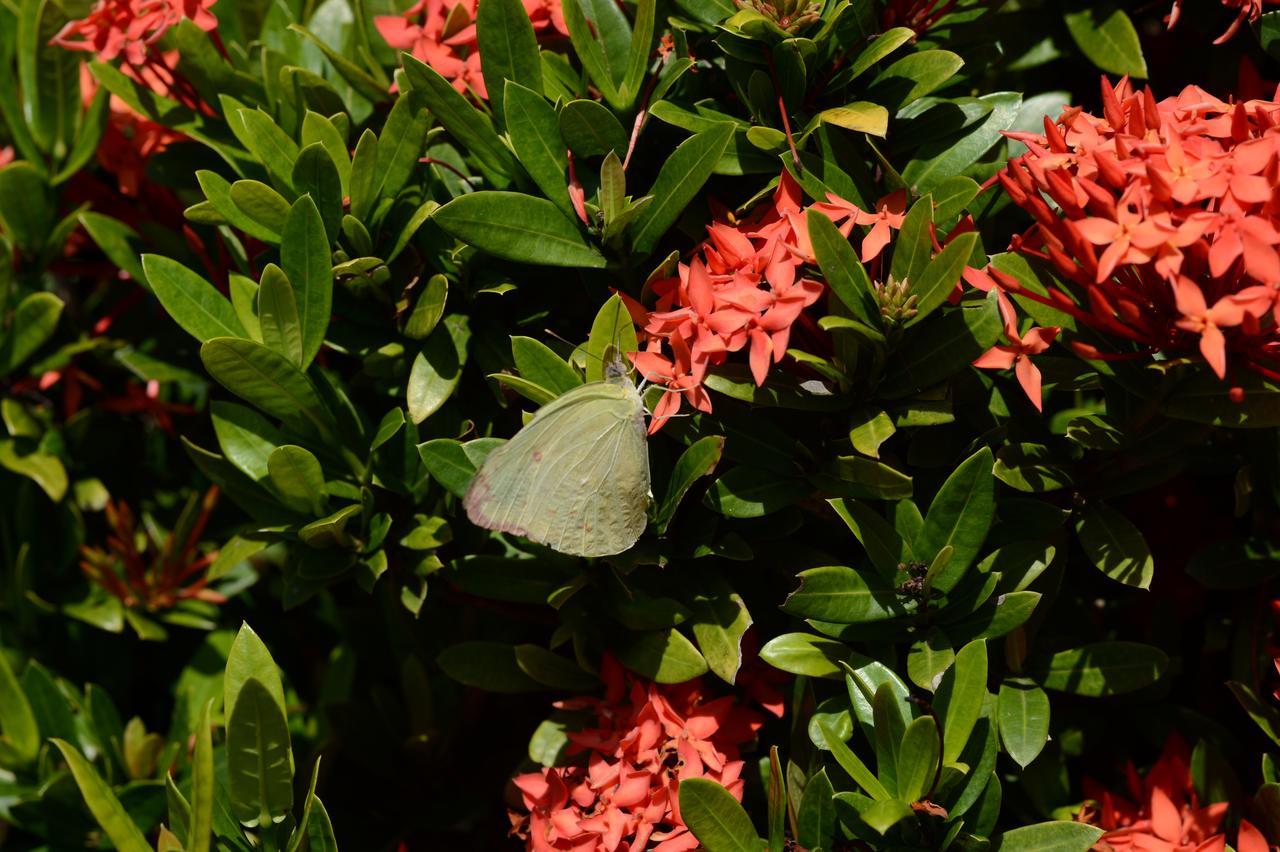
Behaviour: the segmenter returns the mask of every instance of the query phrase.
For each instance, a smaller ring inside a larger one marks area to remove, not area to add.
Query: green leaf
[[[629,107],[634,103],[640,91],[652,52],[651,48],[653,39],[657,4],[656,0],[637,0],[635,18],[628,56],[629,60],[619,91],[624,106]]]
[[[581,3],[586,2],[588,6],[593,6],[590,0],[573,0],[562,6],[564,21],[570,37],[574,52],[594,84],[608,102],[616,108],[626,108],[617,90],[606,51],[597,37],[599,20],[588,20]]]
[[[1140,530],[1115,509],[1099,501],[1090,501],[1077,521],[1076,531],[1085,554],[1094,565],[1110,578],[1126,585],[1144,589],[1149,588],[1154,572],[1154,561],[1147,543]]]
[[[849,242],[830,219],[819,210],[810,209],[806,215],[813,251],[832,292],[860,321],[878,328],[880,313],[872,282]]]
[[[932,692],[938,689],[942,677],[955,661],[955,653],[949,639],[938,628],[933,628],[922,638],[915,641],[911,646],[907,660],[907,670],[909,679],[919,687]]]
[[[979,236],[975,231],[956,236],[923,270],[910,284],[910,292],[919,298],[916,308],[917,314],[907,322],[907,327],[917,324],[943,305],[952,294],[979,241]]]
[[[675,628],[669,630],[644,632],[627,639],[615,651],[618,660],[629,669],[658,683],[682,683],[705,674],[708,670],[707,662],[692,642]]]
[[[916,32],[908,27],[895,27],[877,35],[868,43],[850,64],[849,80],[856,79],[877,63],[891,54],[906,43],[917,38]]]
[[[1026,826],[1004,833],[995,848],[999,852],[1086,852],[1103,834],[1104,830],[1084,823],[1069,821],[1053,821]]]
[[[1007,679],[1000,687],[998,698],[998,727],[1005,750],[1018,765],[1025,768],[1039,755],[1048,739],[1050,718],[1050,702],[1044,691],[1033,685]]]
[[[85,230],[111,262],[128,273],[136,281],[146,286],[146,276],[142,266],[138,247],[143,241],[135,230],[117,219],[98,213],[87,211],[79,214],[79,221]]]
[[[374,198],[395,198],[409,181],[423,151],[427,132],[430,126],[430,119],[419,95],[415,93],[400,96],[396,101],[379,136],[373,194]]]
[[[226,708],[234,708],[241,688],[249,678],[257,679],[273,697],[282,714],[286,711],[283,687],[277,667],[268,650],[257,635],[246,623],[242,624],[228,652],[223,683],[224,713],[230,712]]]
[[[539,92],[543,89],[541,63],[537,41],[528,13],[520,0],[491,0],[476,12],[476,36],[479,50],[485,59],[482,68],[485,87],[490,94],[490,101],[496,115],[502,120],[505,113],[504,94],[506,81],[518,81]]]
[[[654,525],[659,536],[664,535],[681,501],[697,480],[713,474],[722,457],[725,439],[721,436],[705,436],[688,447],[681,455],[672,469],[665,495],[654,513]]]
[[[8,374],[21,365],[52,337],[64,307],[63,302],[52,293],[39,292],[29,294],[18,303],[0,346],[0,375]]]
[[[499,258],[538,265],[587,268],[604,268],[608,262],[584,237],[576,225],[559,212],[550,201],[520,193],[499,191],[480,191],[455,198],[435,213],[433,220],[444,230],[458,239]]]
[[[627,364],[627,354],[638,351],[639,347],[633,321],[620,295],[615,294],[604,303],[594,318],[585,349],[586,363],[585,375],[588,382],[605,381],[607,368],[612,360],[617,359]]]
[[[437,656],[437,663],[445,674],[462,684],[498,693],[515,693],[541,690],[543,686],[525,673],[519,665],[514,647],[503,643],[474,641],[459,643],[446,648]]]
[[[1153,684],[1167,672],[1169,660],[1163,651],[1153,646],[1133,642],[1113,641],[1094,643],[1077,648],[1034,657],[1027,664],[1027,674],[1045,688],[1090,697],[1103,697],[1131,692]]]
[[[53,738],[52,742],[62,754],[90,811],[107,837],[118,852],[150,852],[149,844],[120,801],[90,763],[73,745],[61,739]]]
[[[434,118],[490,172],[499,177],[508,177],[518,170],[510,152],[497,134],[488,118],[469,103],[449,82],[433,69],[408,53],[402,53],[401,57],[406,77],[413,90],[421,95]]]
[[[330,319],[333,285],[330,245],[323,220],[315,203],[310,196],[304,195],[293,204],[283,228],[281,247],[281,266],[294,290],[302,335],[303,359],[301,365],[304,369],[315,356],[323,343]]]
[[[0,758],[0,762],[11,768],[23,766],[33,761],[38,754],[41,742],[40,731],[31,706],[12,669],[4,652],[0,649]],[[10,757],[16,765],[10,766]]]
[[[161,255],[147,254],[141,258],[149,285],[165,309],[180,327],[201,342],[217,337],[246,337],[247,333],[237,317],[229,301],[206,280],[179,263]]]
[[[316,516],[324,514],[327,492],[324,476],[318,461],[312,453],[302,447],[294,445],[286,445],[274,449],[267,458],[268,473],[272,485],[284,504],[295,511]]]
[[[655,199],[637,218],[631,229],[632,250],[638,260],[649,255],[686,206],[690,203],[710,176],[733,136],[734,126],[727,122],[718,126],[693,135],[678,146],[666,159],[649,193]]]
[[[229,803],[234,816],[244,825],[265,827],[288,816],[293,802],[293,770],[287,717],[267,687],[255,677],[250,677],[241,685],[227,723],[226,753]]]
[[[882,104],[895,111],[939,88],[948,81],[964,66],[964,60],[956,54],[945,50],[923,50],[911,54],[893,63],[876,76],[867,92],[867,99],[873,103]]]
[[[31,162],[17,161],[0,170],[0,221],[24,255],[35,256],[40,253],[54,227],[56,211],[49,187],[39,170]]]
[[[742,661],[742,637],[752,623],[752,618],[741,596],[723,579],[713,577],[701,588],[692,603],[689,624],[700,651],[712,672],[729,684],[734,684]]]
[[[932,253],[932,230],[934,209],[931,196],[927,195],[915,202],[907,212],[894,246],[890,275],[891,279],[912,285],[931,261]]]
[[[796,815],[797,841],[803,848],[812,849],[820,847],[829,848],[834,838],[836,818],[833,802],[834,791],[825,768],[821,768],[817,773],[810,776],[806,782]]]
[[[542,194],[554,204],[567,219],[573,220],[577,216],[567,191],[567,158],[565,152],[565,144],[561,138],[555,110],[542,95],[510,79],[505,85],[504,108],[507,132],[516,155]]]
[[[257,294],[257,310],[260,334],[264,345],[286,358],[295,365],[302,366],[304,357],[301,325],[294,291],[288,279],[278,266],[269,263],[263,270]]]
[[[860,816],[867,825],[877,832],[882,835],[899,822],[913,816],[914,812],[909,803],[895,798],[876,801],[861,811]]]
[[[320,144],[328,154],[339,176],[341,188],[341,198],[349,194],[351,167],[351,157],[345,137],[329,119],[322,115],[308,110],[304,115],[301,128],[301,140],[304,150],[312,144]]]
[[[35,448],[29,440],[0,439],[0,467],[29,478],[42,488],[49,498],[55,502],[61,501],[65,495],[68,485],[68,479],[65,467],[59,457]]]
[[[313,429],[323,437],[332,437],[336,427],[332,417],[310,380],[302,371],[283,356],[252,340],[217,337],[204,342],[200,353],[202,361],[211,376],[227,389],[271,415],[304,430]]]
[[[981,713],[987,694],[988,657],[985,640],[973,640],[958,651],[954,665],[945,673],[937,691],[934,704],[943,725],[943,764],[950,764],[958,760],[966,745]]]
[[[932,716],[926,715],[914,720],[906,727],[899,750],[896,770],[899,798],[908,802],[914,802],[924,797],[933,782],[940,755],[939,734],[937,724]]]
[[[380,142],[372,130],[366,129],[359,139],[353,156],[350,183],[350,215],[363,224],[363,220],[369,219],[373,214],[379,199],[379,176],[377,170]]]
[[[190,822],[185,844],[186,852],[208,852],[212,847],[212,838],[214,811],[214,767],[212,741],[212,725],[211,716],[214,699],[210,698],[204,705],[196,725],[194,751],[192,761],[192,776]]]
[[[571,101],[561,108],[558,118],[559,133],[564,142],[574,154],[583,157],[601,156],[611,151],[621,158],[626,155],[629,139],[626,130],[610,110],[596,101],[580,99]]]
[[[718,478],[706,494],[703,501],[705,505],[730,518],[752,518],[765,516],[799,502],[811,492],[812,488],[805,480],[794,478],[781,478],[774,472],[758,468],[737,466]]]
[[[310,196],[320,213],[327,237],[327,244],[335,241],[340,233],[343,210],[344,191],[341,178],[330,153],[322,143],[317,142],[303,148],[293,168],[292,180],[297,192]]]
[[[230,201],[255,227],[255,231],[242,227],[247,233],[273,243],[278,243],[290,210],[290,205],[284,197],[266,184],[251,179],[237,181],[230,185],[226,195]],[[228,219],[234,224],[240,225],[234,220]]]
[[[1242,707],[1258,725],[1263,732],[1276,744],[1280,746],[1280,712],[1269,704],[1261,700],[1251,688],[1237,681],[1228,681],[1227,685]]]
[[[972,127],[965,128],[959,138],[949,134],[940,139],[927,140],[901,172],[903,179],[918,193],[932,192],[949,180],[953,179],[980,159],[1002,139],[1002,133],[1010,129],[1017,117],[1021,104],[1021,94],[1014,92],[999,92],[976,99],[991,110],[985,118]],[[938,215],[939,221],[944,221],[944,216]],[[936,199],[940,207],[943,201]]]
[[[825,722],[819,722],[819,728],[828,749],[838,764],[853,781],[875,800],[882,801],[892,797],[880,781],[857,755],[845,744]]]
[[[564,690],[576,693],[593,691],[599,684],[597,678],[585,672],[574,662],[538,645],[532,644],[520,644],[514,648],[517,663],[521,670],[538,682],[551,688]]]
[[[1113,74],[1144,78],[1149,75],[1137,31],[1126,12],[1109,3],[1099,3],[1090,7],[1064,13],[1064,20],[1073,39],[1084,55],[1100,69]]]
[[[312,795],[308,800],[308,804],[312,809],[311,817],[307,824],[308,852],[338,852],[338,848],[331,822],[326,810],[319,798]]]
[[[844,566],[823,566],[802,571],[797,575],[801,585],[789,595],[782,607],[783,611],[801,618],[840,624],[860,624],[891,619],[906,614],[894,589],[881,583],[878,578],[865,576],[857,570]]]
[[[923,527],[914,544],[914,551],[919,559],[931,561],[943,547],[950,546],[952,551],[951,559],[932,584],[942,592],[950,591],[971,565],[985,540],[995,515],[994,478],[992,472],[994,461],[990,449],[984,447],[956,468],[939,490],[929,508]]]
[[[450,315],[427,339],[413,362],[407,388],[407,406],[411,420],[416,424],[422,422],[441,407],[452,394],[457,385],[467,358],[467,346],[470,334],[466,316]]]
[[[807,633],[788,633],[775,637],[765,644],[760,652],[760,657],[773,667],[792,674],[831,679],[837,679],[842,675],[839,663],[849,660],[853,654],[851,648],[836,640]]]
[[[681,818],[707,852],[761,852],[764,843],[758,836],[749,816],[734,796],[714,780],[694,777],[681,782],[678,789]],[[567,0],[572,4],[578,0]]]
[[[522,336],[513,336],[511,340],[513,357],[519,375],[552,392],[557,396],[581,385],[582,380],[570,365],[550,348],[536,339]]]
[[[864,503],[854,500],[830,500],[829,503],[862,545],[883,579],[893,579],[897,574],[899,564],[915,560],[912,548],[887,521]]]

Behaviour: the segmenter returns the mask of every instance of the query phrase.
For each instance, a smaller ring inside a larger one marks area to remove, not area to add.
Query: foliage
[[[0,14],[0,841],[19,849],[337,849],[731,850],[1188,848],[1264,852],[1280,839],[1280,595],[1279,233],[1275,187],[1280,178],[1280,14],[1257,0],[1199,4],[1028,0],[332,0],[313,2],[2,0]]]

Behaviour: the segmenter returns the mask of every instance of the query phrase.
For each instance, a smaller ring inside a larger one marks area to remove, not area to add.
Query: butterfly
[[[574,388],[541,407],[512,439],[488,454],[464,495],[464,507],[471,522],[481,527],[523,536],[565,554],[587,557],[615,555],[632,547],[646,528],[651,492],[644,402],[625,365],[618,359],[605,366],[605,379]]]

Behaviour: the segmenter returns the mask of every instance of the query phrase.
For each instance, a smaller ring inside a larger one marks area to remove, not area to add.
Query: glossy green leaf
[[[888,66],[876,76],[867,92],[867,99],[874,103],[886,105],[891,110],[899,109],[939,88],[952,78],[964,64],[964,60],[956,54],[945,50],[923,50],[912,53]]]
[[[687,779],[679,784],[679,799],[681,818],[707,852],[761,852],[765,845],[758,836],[750,818],[737,799],[722,786],[713,780],[695,777]]]
[[[9,327],[4,330],[3,340],[0,340],[0,375],[4,375],[18,368],[52,337],[64,307],[62,300],[52,293],[39,292],[29,294],[19,302],[12,315]]]
[[[0,650],[0,761],[8,764],[10,758],[19,766],[27,764],[36,758],[41,742],[40,731],[31,706],[12,669],[4,652]]]
[[[433,220],[443,229],[454,237],[496,257],[531,264],[566,267],[603,268],[607,261],[584,237],[575,223],[562,215],[550,201],[519,193],[495,191],[481,191],[455,198],[435,213]]]
[[[905,614],[895,590],[874,577],[845,566],[825,566],[806,570],[798,573],[799,587],[789,595],[782,607],[783,611],[798,617],[839,624],[861,624],[890,619]]]
[[[649,631],[624,640],[623,644],[615,649],[618,660],[626,667],[658,683],[682,683],[705,674],[708,670],[707,662],[694,644],[677,629],[661,631]]]
[[[1078,648],[1033,657],[1027,664],[1027,674],[1044,688],[1090,697],[1101,697],[1126,693],[1141,689],[1158,681],[1168,669],[1169,660],[1163,651],[1153,646],[1127,641],[1096,642]]]
[[[50,741],[56,746],[66,762],[86,804],[107,837],[119,852],[150,852],[151,848],[142,833],[111,788],[73,745],[61,739],[54,738]]]
[[[641,257],[647,256],[656,248],[659,241],[701,189],[730,142],[734,131],[733,125],[727,122],[718,126],[698,133],[681,143],[665,160],[648,194],[655,199],[637,218],[631,228],[632,251]]]
[[[534,91],[542,91],[542,72],[537,40],[527,12],[520,0],[492,0],[488,4],[480,7],[476,14],[476,36],[479,50],[485,58],[482,68],[483,76],[496,115],[501,119],[505,113],[504,93],[506,81],[517,81],[528,86]]]
[[[419,424],[440,408],[452,394],[457,385],[467,358],[467,345],[470,335],[466,317],[453,314],[427,338],[412,364],[407,391],[407,407],[412,421]]]
[[[564,142],[574,154],[583,157],[601,156],[612,151],[620,158],[626,155],[629,140],[627,131],[608,108],[595,101],[581,99],[568,102],[560,109],[558,120],[559,133]]]
[[[1119,512],[1101,501],[1091,501],[1085,507],[1076,524],[1076,531],[1084,553],[1095,566],[1109,577],[1126,585],[1144,589],[1149,588],[1154,574],[1154,560],[1142,532]]]
[[[189,852],[208,852],[212,847],[214,808],[214,765],[212,741],[212,723],[211,716],[214,699],[210,698],[204,705],[199,717],[194,735],[195,745],[192,760],[192,774],[190,822],[186,836],[185,849]]]
[[[459,643],[446,648],[437,656],[437,663],[447,675],[462,684],[498,693],[516,693],[540,690],[544,688],[519,666],[515,647],[502,643],[473,641]]]
[[[613,361],[620,361],[629,367],[627,353],[639,351],[634,322],[621,297],[615,293],[603,304],[593,320],[588,340],[584,352],[586,357],[585,374],[587,383],[606,379],[607,369]],[[659,377],[651,377],[651,382]]]
[[[343,213],[344,191],[342,180],[329,151],[322,142],[315,142],[302,149],[292,171],[292,181],[297,191],[310,197],[318,209],[327,237],[326,245],[336,240],[340,232]]]
[[[692,444],[683,452],[672,469],[666,493],[654,512],[655,531],[661,536],[665,533],[682,499],[699,479],[713,474],[722,457],[725,439],[720,436],[705,436]]]
[[[29,162],[19,161],[0,169],[0,220],[16,245],[26,254],[34,256],[42,250],[55,222],[56,211],[48,185],[38,169]]]
[[[287,359],[262,345],[250,340],[219,337],[208,341],[201,347],[201,358],[208,372],[227,389],[271,415],[302,429],[312,429],[324,436],[331,436],[335,427],[332,417],[308,377]]]
[[[834,838],[836,818],[833,802],[834,790],[824,767],[808,778],[796,812],[797,840],[800,845],[808,849],[829,848]]]
[[[150,287],[166,310],[178,325],[198,340],[203,342],[218,337],[246,337],[247,333],[237,317],[229,301],[205,279],[175,261],[159,255],[148,254],[142,256],[142,262]]]
[[[902,178],[918,193],[932,192],[974,164],[1003,138],[1001,134],[1011,128],[1017,118],[1022,99],[1020,94],[1015,92],[998,92],[976,99],[990,110],[986,117],[975,125],[964,129],[959,138],[949,134],[940,139],[928,140],[915,153],[912,160],[902,170]],[[940,207],[943,202],[942,197],[935,197],[935,201]],[[949,209],[946,217],[938,216],[940,221],[952,215]]]
[[[840,663],[849,660],[853,653],[850,648],[837,640],[806,633],[787,633],[775,637],[767,642],[760,651],[761,658],[775,668],[793,674],[832,679],[841,677]]]
[[[227,726],[226,752],[229,802],[233,814],[242,824],[266,826],[282,820],[288,815],[293,803],[293,769],[287,720],[284,712],[266,686],[254,676],[241,683]]]
[[[513,336],[511,341],[513,358],[519,375],[558,395],[566,392],[582,384],[582,380],[570,365],[550,348],[536,339],[522,336]]]
[[[887,789],[858,756],[839,738],[829,726],[824,723],[819,726],[828,749],[837,763],[852,780],[877,802],[891,798]]]
[[[724,580],[715,578],[699,589],[690,607],[689,625],[700,651],[711,671],[727,683],[735,683],[742,661],[742,638],[752,624],[752,618],[742,597]]]
[[[992,474],[993,456],[989,448],[982,448],[957,467],[936,494],[930,506],[922,529],[913,546],[918,558],[930,560],[946,545],[952,548],[952,556],[946,567],[934,581],[933,586],[943,592],[950,591],[964,574],[982,547],[995,515],[994,478]]]
[[[1050,703],[1045,693],[1038,687],[1017,681],[1006,680],[1000,687],[998,698],[998,727],[1005,750],[1018,765],[1025,768],[1040,754],[1048,739],[1050,718]]]
[[[256,633],[246,624],[242,624],[227,655],[223,685],[224,713],[230,712],[226,708],[234,708],[240,691],[244,683],[251,678],[259,681],[273,698],[282,714],[286,711],[283,688],[278,669],[268,650]]]
[[[965,233],[957,236],[936,256],[910,284],[909,292],[919,298],[916,308],[917,314],[907,322],[908,326],[916,325],[942,306],[954,292],[964,270],[971,259],[979,238],[978,233]]]
[[[257,293],[257,312],[260,332],[263,344],[296,365],[302,366],[304,357],[302,329],[294,290],[281,268],[269,263],[263,270]]]
[[[252,179],[235,181],[227,191],[227,197],[237,210],[255,226],[254,232],[242,227],[247,233],[272,242],[279,242],[290,210],[290,204],[280,193],[263,183]]]
[[[517,171],[512,155],[497,134],[488,118],[469,103],[448,81],[432,68],[408,53],[402,53],[401,57],[408,82],[423,99],[434,118],[490,172],[503,178]]]
[[[924,797],[932,785],[940,756],[940,747],[938,727],[933,717],[927,715],[916,719],[907,725],[898,753],[897,772],[898,797],[908,802],[914,802]]]
[[[1148,72],[1137,31],[1126,12],[1109,3],[1100,3],[1088,7],[1066,12],[1063,16],[1071,36],[1085,56],[1099,68],[1112,74],[1146,78]]]
[[[1086,852],[1102,835],[1104,830],[1085,823],[1070,821],[1055,821],[1028,825],[1002,834],[996,849],[1000,852]]]
[[[705,495],[704,504],[729,518],[752,518],[765,516],[799,502],[810,493],[811,487],[806,481],[796,478],[780,478],[776,473],[762,469],[743,466],[737,466],[718,478]]]
[[[976,639],[957,651],[954,665],[945,673],[936,694],[935,705],[943,726],[943,763],[952,763],[959,759],[980,716],[987,693],[988,656],[985,641]]]
[[[544,196],[552,202],[568,220],[577,217],[567,192],[567,159],[555,109],[538,93],[510,79],[505,85],[504,108],[507,132],[517,157]]]
[[[323,514],[327,492],[323,473],[316,457],[302,446],[286,445],[272,450],[267,460],[269,478],[272,485],[284,504],[295,511],[316,516]]]
[[[292,207],[283,227],[281,249],[281,266],[294,291],[302,336],[302,367],[308,365],[321,347],[329,322],[332,302],[333,284],[330,246],[324,223],[314,201],[304,194]]]
[[[872,282],[849,242],[830,219],[819,210],[809,209],[806,218],[814,253],[832,292],[861,321],[874,327],[879,325],[879,309]]]

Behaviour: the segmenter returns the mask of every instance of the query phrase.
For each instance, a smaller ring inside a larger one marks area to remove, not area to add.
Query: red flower
[[[1093,848],[1099,852],[1223,852],[1226,837],[1218,831],[1229,807],[1225,802],[1200,807],[1196,799],[1190,768],[1190,752],[1183,740],[1175,734],[1166,741],[1163,753],[1142,780],[1131,762],[1126,766],[1129,799],[1110,792],[1091,779],[1084,779],[1085,795],[1097,803],[1097,812],[1091,822],[1107,831]]]
[[[202,30],[211,31],[217,27],[216,16],[209,10],[216,0],[98,0],[84,18],[69,22],[51,41],[68,49],[92,52],[102,61],[109,61],[123,55],[127,63],[136,66],[145,65],[155,43],[184,18],[193,20]]]
[[[1011,161],[999,180],[1013,201],[1033,215],[1037,225],[1012,245],[1017,251],[1049,261],[1066,284],[1043,294],[1024,291],[1009,277],[993,276],[997,286],[1071,314],[1079,323],[1130,342],[1111,354],[1074,342],[1073,346],[1086,357],[1131,357],[1158,352],[1173,358],[1197,352],[1221,379],[1232,364],[1280,379],[1280,337],[1277,333],[1277,303],[1280,298],[1280,202],[1271,189],[1280,179],[1280,101],[1225,103],[1194,86],[1159,103],[1149,89],[1135,93],[1126,79],[1114,86],[1103,80],[1103,115],[1095,116],[1071,107],[1055,122],[1045,118],[1045,134],[1009,133],[1028,147],[1027,153]]]
[[[483,77],[474,21],[477,10],[477,0],[420,0],[402,14],[378,16],[374,22],[380,34],[391,48],[409,52],[451,81],[458,92],[465,93],[469,90],[482,100],[488,97]],[[568,35],[559,0],[523,0],[536,34],[554,33]]]
[[[699,846],[680,818],[678,802],[678,784],[686,778],[705,777],[720,783],[741,800],[743,784],[738,746],[754,737],[762,722],[757,714],[735,703],[733,696],[711,699],[697,680],[673,686],[659,686],[627,673],[610,657],[606,657],[600,672],[607,689],[603,698],[582,697],[556,703],[562,709],[587,710],[594,714],[595,725],[568,734],[570,756],[586,756],[585,764],[547,768],[515,777],[526,813],[511,811],[512,833],[526,840],[526,848],[538,852],[569,850],[573,852],[625,852],[686,852]]]
[[[1213,43],[1218,44],[1224,43],[1232,37],[1246,20],[1251,23],[1257,20],[1262,14],[1264,3],[1273,4],[1278,0],[1221,0],[1223,6],[1230,9],[1238,9],[1237,14],[1226,31],[1216,38]],[[1173,0],[1173,5],[1166,25],[1171,28],[1176,24],[1180,16],[1183,0]]]

